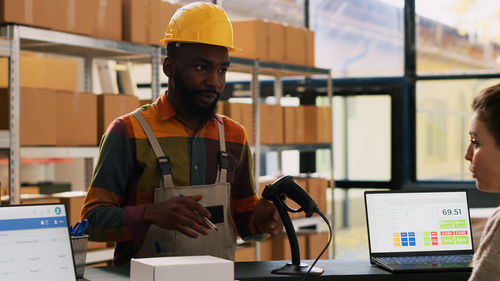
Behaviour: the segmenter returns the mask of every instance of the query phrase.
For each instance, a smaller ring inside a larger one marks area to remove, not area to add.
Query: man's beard
[[[174,84],[177,92],[180,96],[181,101],[190,114],[194,116],[199,117],[203,120],[207,120],[211,118],[216,111],[217,105],[220,95],[220,93],[213,89],[205,90],[200,90],[194,89],[192,90],[188,90],[182,78],[176,72],[173,75]],[[215,93],[216,97],[210,106],[206,107],[201,107],[195,103],[194,98],[197,95],[206,92]]]

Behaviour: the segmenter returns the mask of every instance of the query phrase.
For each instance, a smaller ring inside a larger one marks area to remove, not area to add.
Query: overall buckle
[[[218,155],[218,159],[219,165],[221,169],[228,169],[228,153],[224,151],[219,151]]]
[[[162,156],[164,157],[159,157],[157,158],[160,175],[167,175],[171,174],[171,169],[170,160],[168,156]]]

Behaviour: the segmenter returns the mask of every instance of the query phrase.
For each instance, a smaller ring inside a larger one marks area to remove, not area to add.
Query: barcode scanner
[[[264,190],[262,193],[263,198],[273,202],[277,209],[286,231],[289,240],[292,258],[292,263],[288,263],[284,266],[270,271],[274,274],[295,275],[303,275],[308,274],[315,275],[319,275],[323,273],[323,269],[311,267],[307,264],[300,262],[300,252],[295,231],[288,212],[298,212],[303,211],[306,213],[306,217],[310,217],[316,212],[322,214],[314,201],[304,189],[295,183],[292,176],[282,176],[269,185],[266,185]],[[301,207],[298,209],[290,208],[284,201],[287,197],[296,202]]]
[[[316,204],[306,191],[295,182],[292,176],[282,176],[276,180],[271,184],[266,186],[262,194],[265,199],[275,202],[281,202],[287,211],[293,212],[297,212],[304,211],[307,218],[312,216],[316,212],[320,212]],[[297,203],[302,208],[294,209],[289,206],[283,201],[288,197]]]

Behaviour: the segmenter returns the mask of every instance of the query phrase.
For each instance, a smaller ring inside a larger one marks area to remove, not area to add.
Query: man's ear
[[[169,78],[172,78],[172,75],[174,71],[174,68],[172,60],[170,57],[165,57],[163,64],[163,71],[165,75]]]

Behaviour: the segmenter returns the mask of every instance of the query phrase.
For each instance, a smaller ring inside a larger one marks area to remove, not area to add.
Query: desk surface
[[[306,280],[347,280],[351,281],[364,280],[393,280],[418,281],[422,280],[429,281],[448,281],[465,281],[470,277],[470,272],[446,272],[424,273],[414,273],[394,274],[372,265],[366,260],[359,260],[342,259],[338,260],[320,260],[317,264],[318,267],[322,268],[326,271],[319,277],[311,276]],[[235,279],[242,281],[260,281],[272,279],[281,280],[299,280],[301,276],[287,276],[270,274],[271,270],[283,266],[288,261],[267,261],[265,262],[243,262],[235,263]],[[129,267],[120,266],[118,267],[91,267],[85,269],[85,278],[78,280],[101,281],[129,281]],[[304,261],[310,264],[312,261]]]

